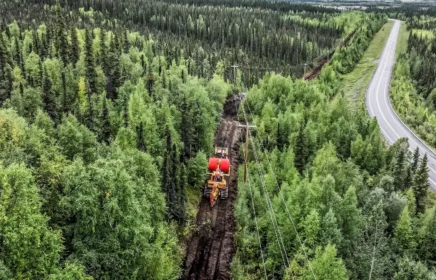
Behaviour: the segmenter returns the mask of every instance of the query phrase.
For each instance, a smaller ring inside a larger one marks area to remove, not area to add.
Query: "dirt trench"
[[[231,165],[230,175],[227,179],[229,183],[229,196],[227,200],[218,200],[215,206],[211,209],[209,203],[209,199],[203,198],[200,203],[196,222],[198,230],[192,237],[188,244],[184,265],[184,272],[181,279],[202,280],[231,279],[230,267],[232,259],[235,253],[234,236],[236,229],[236,223],[234,215],[234,207],[237,197],[237,189],[238,167],[240,162],[239,155],[239,149],[241,142],[242,130],[239,126],[239,122],[236,120],[237,108],[242,97],[238,95],[229,98],[224,107],[224,117],[216,133],[215,142],[215,146],[228,147]],[[199,189],[199,195],[203,194]]]
[[[312,80],[316,78],[320,75],[321,71],[325,64],[329,62],[335,53],[337,51],[335,50],[326,55],[325,55],[318,59],[314,68],[309,72],[304,75],[304,80]],[[356,28],[340,43],[339,48],[342,48],[347,46],[350,41],[354,36],[359,28]]]

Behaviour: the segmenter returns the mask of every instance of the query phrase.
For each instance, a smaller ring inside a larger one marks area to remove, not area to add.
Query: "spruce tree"
[[[145,57],[144,54],[141,54],[141,65],[143,69],[143,71],[142,75],[143,75],[145,74],[147,69],[147,65],[145,61]]]
[[[406,167],[406,173],[403,184],[403,190],[407,190],[408,189],[412,186],[413,180],[413,176],[412,171],[410,166]]]
[[[0,105],[6,100],[11,98],[12,87],[12,83],[13,79],[12,74],[11,58],[9,52],[3,38],[0,31]]]
[[[107,75],[108,73],[106,88],[107,98],[114,100],[118,98],[117,90],[122,84],[120,64],[119,54],[116,48],[116,37],[111,40],[110,49],[109,53],[107,55],[106,61],[108,61],[103,64],[106,65],[107,63]]]
[[[173,201],[173,196],[174,196],[172,191],[172,177],[171,179],[172,170],[173,166],[172,165],[171,155],[172,141],[171,134],[168,128],[167,127],[165,134],[166,144],[166,148],[164,152],[162,169],[161,173],[162,179],[162,190],[165,195],[166,195],[167,205],[170,210],[172,206],[173,206],[171,202]]]
[[[41,53],[40,52],[40,42],[38,33],[35,31],[33,31],[32,36],[32,41],[33,39],[32,46],[32,51],[36,53],[37,54]]]
[[[106,33],[105,29],[101,29],[100,36],[100,50],[99,63],[102,64],[103,64],[103,70],[106,76],[108,75],[110,68],[109,61],[107,58],[108,49],[106,43]]]
[[[106,98],[103,98],[103,105],[101,119],[101,138],[100,140],[107,144],[111,143],[110,142],[111,130],[109,116],[109,111]]]
[[[180,177],[178,189],[177,193],[178,193],[177,197],[179,201],[178,202],[180,206],[179,209],[179,224],[184,225],[186,209],[185,208],[186,192],[185,192],[187,181],[187,173],[186,169],[185,164],[181,163],[180,166]]]
[[[93,41],[92,30],[86,29],[85,47],[85,51],[86,73],[86,78],[88,82],[90,94],[97,94],[96,80],[97,76],[93,49]]]
[[[15,49],[14,53],[15,57],[14,57],[16,64],[20,66],[20,67],[24,65],[23,64],[22,58],[20,45],[17,38],[15,36],[14,41]],[[24,69],[22,68],[21,68],[22,70]]]
[[[123,42],[124,52],[127,53],[129,52],[129,49],[130,45],[128,39],[128,32],[127,30],[123,32]]]
[[[151,67],[149,67],[149,72],[148,76],[147,85],[148,91],[150,96],[153,96],[153,76],[151,71]]]
[[[66,81],[65,72],[63,71],[61,75],[62,87],[62,111],[63,113],[67,113],[69,111],[68,106],[68,101],[69,103],[68,97]]]
[[[414,245],[414,239],[412,225],[412,221],[410,216],[409,207],[406,205],[403,210],[395,228],[394,232],[395,240],[395,245],[399,247],[397,248],[402,252],[413,249]]]
[[[417,214],[422,213],[424,213],[425,209],[427,195],[427,191],[429,187],[428,176],[428,169],[427,164],[428,162],[427,155],[425,155],[422,160],[421,163],[418,168],[414,177],[413,186],[416,202],[416,210]]]
[[[47,70],[44,66],[43,92],[43,107],[44,109],[54,122],[57,123],[57,113],[54,95],[52,91],[52,84],[50,79],[48,76]]]
[[[394,167],[393,174],[395,186],[396,191],[403,191],[404,189],[404,174],[405,158],[405,154],[403,150],[400,150],[397,156],[396,161]]]
[[[304,169],[306,165],[307,155],[307,141],[304,129],[304,124],[300,125],[299,131],[296,139],[296,143],[294,152],[295,156],[295,166],[300,173],[301,174],[303,174]]]
[[[141,121],[137,127],[136,129],[137,137],[137,149],[143,152],[145,152],[146,151],[144,135],[144,131],[143,122]]]
[[[94,110],[92,94],[89,84],[87,86],[87,99],[85,117],[85,122],[88,129],[94,132]]]
[[[128,127],[129,123],[129,114],[128,109],[129,103],[127,98],[126,98],[123,105],[123,121],[124,127]]]
[[[68,55],[69,48],[66,29],[65,22],[64,18],[62,14],[62,10],[58,1],[56,5],[56,48],[60,57],[64,64],[65,65],[67,65],[69,61],[69,53]]]
[[[166,89],[167,88],[166,79],[166,72],[164,71],[162,75],[162,88]]]
[[[411,166],[411,170],[413,174],[416,172],[419,162],[420,155],[419,151],[419,147],[417,147],[414,152],[413,157],[413,161]]]
[[[173,219],[181,223],[184,218],[181,214],[183,211],[182,209],[183,205],[180,200],[183,190],[179,189],[180,185],[180,165],[178,153],[176,145],[172,144],[171,152],[170,156],[171,160],[171,189],[170,194],[171,194],[170,198],[171,198],[170,202],[172,206],[171,208],[173,209],[171,213]]]
[[[71,35],[71,47],[70,60],[73,64],[74,66],[79,60],[80,56],[80,52],[78,39],[77,30],[75,26],[72,26],[71,29],[70,33]]]

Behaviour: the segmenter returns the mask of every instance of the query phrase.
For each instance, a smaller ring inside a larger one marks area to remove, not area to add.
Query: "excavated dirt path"
[[[229,196],[227,200],[218,200],[215,206],[211,209],[209,203],[209,199],[203,198],[200,203],[197,219],[198,232],[194,234],[188,244],[184,266],[184,272],[181,279],[203,280],[230,279],[230,266],[235,250],[233,234],[236,230],[236,224],[234,214],[234,206],[237,196],[237,183],[239,159],[239,149],[241,141],[242,130],[239,126],[239,122],[235,120],[236,114],[236,107],[240,101],[240,97],[236,96],[228,99],[224,109],[224,119],[216,133],[215,146],[228,147],[231,164],[231,171],[228,179],[229,185]]]

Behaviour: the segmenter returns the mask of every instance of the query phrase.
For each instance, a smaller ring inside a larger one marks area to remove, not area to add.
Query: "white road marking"
[[[398,139],[401,138],[397,132],[390,124],[387,120],[385,116],[384,112],[381,108],[379,100],[380,95],[380,91],[379,91],[382,79],[382,73],[384,72],[388,58],[391,55],[392,49],[396,49],[397,39],[398,41],[398,36],[393,35],[399,31],[399,22],[395,21],[394,25],[387,42],[384,50],[382,54],[382,60],[377,69],[376,72],[381,72],[378,78],[379,79],[375,95],[376,99],[377,106],[382,117],[385,122]],[[395,143],[390,137],[386,130],[379,124],[380,129],[384,135],[391,143]],[[400,129],[404,131],[402,124],[397,122],[396,116],[392,114],[391,110],[387,110],[392,118],[398,125]],[[375,116],[374,111],[371,104],[371,99],[372,95],[370,93],[368,102],[368,106],[373,115]],[[382,95],[387,99],[388,95],[385,94],[387,89],[389,89],[390,80],[383,89]],[[428,166],[432,172],[436,174],[436,171],[429,163]],[[429,179],[434,186],[436,186],[436,182],[432,180],[429,175]],[[394,47],[390,46],[394,43],[392,41],[396,42],[395,43]],[[389,105],[390,100],[386,100]],[[419,148],[419,143],[416,143]],[[410,147],[409,150],[413,151]],[[369,86],[372,87],[372,84]],[[392,69],[389,70],[392,71]]]

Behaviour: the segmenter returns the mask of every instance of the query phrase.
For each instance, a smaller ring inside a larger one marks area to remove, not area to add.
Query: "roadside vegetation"
[[[436,147],[436,66],[436,38],[424,34],[435,34],[436,30],[436,19],[432,17],[411,17],[406,22],[408,30],[401,29],[397,62],[393,78],[391,84],[391,99],[395,109],[405,122],[425,141],[432,147]],[[424,32],[415,32],[417,29],[426,31]]]
[[[428,193],[428,183],[427,158],[419,159],[419,153],[409,154],[407,139],[402,139],[388,149],[375,119],[369,119],[364,108],[351,110],[347,97],[336,95],[342,86],[341,75],[351,73],[364,54],[365,49],[358,46],[368,46],[375,35],[386,23],[387,18],[371,18],[362,22],[360,32],[341,53],[336,55],[331,63],[323,69],[319,79],[309,82],[300,80],[293,82],[274,74],[268,75],[256,86],[250,90],[239,112],[239,118],[248,118],[250,122],[258,127],[252,131],[254,138],[249,147],[250,159],[248,179],[245,184],[241,173],[239,184],[239,195],[236,213],[238,219],[237,252],[233,265],[233,279],[256,279],[263,278],[296,279],[431,279],[436,277],[435,273],[432,242],[436,236],[431,228],[435,225],[435,209]],[[350,66],[346,68],[337,67],[346,64]]]
[[[361,60],[356,65],[353,71],[342,76],[342,84],[341,89],[350,100],[352,107],[358,104],[365,104],[362,101],[365,95],[365,92],[378,65],[378,60],[382,53],[389,36],[391,30],[393,26],[393,21],[388,21],[375,36],[364,53]]]

